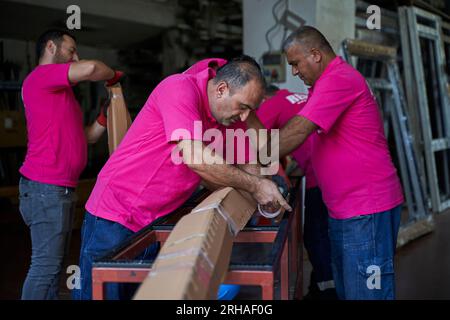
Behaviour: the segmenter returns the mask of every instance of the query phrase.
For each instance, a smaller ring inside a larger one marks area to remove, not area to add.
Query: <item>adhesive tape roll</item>
[[[267,212],[262,209],[259,203],[258,205],[258,210],[261,215],[266,218],[270,218],[271,219],[277,217],[281,212],[281,207],[276,211],[272,213],[273,212]]]

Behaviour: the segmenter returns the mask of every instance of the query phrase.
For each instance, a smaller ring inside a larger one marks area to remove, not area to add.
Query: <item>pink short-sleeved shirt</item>
[[[207,83],[216,73],[211,69],[206,69],[196,74],[175,74],[163,80],[153,91],[144,106],[135,119],[121,143],[102,169],[86,206],[87,211],[96,216],[119,223],[135,232],[141,229],[156,219],[177,209],[189,198],[201,182],[200,176],[183,163],[174,163],[171,156],[177,142],[185,138],[184,134],[188,133],[191,140],[203,140],[206,146],[211,143],[204,135],[206,129],[225,130],[223,126],[217,123],[210,111],[207,93]],[[242,123],[237,122],[235,127],[243,127]]]
[[[404,201],[400,181],[391,159],[377,103],[363,76],[340,57],[336,57],[327,67],[323,73],[310,90],[309,97],[305,106],[299,114],[318,125],[319,129],[314,141],[314,146],[311,159],[315,174],[325,202],[332,218],[345,219],[360,215],[371,214],[389,210],[399,205]]]
[[[30,179],[38,182],[62,186],[73,187],[77,185],[79,177],[87,162],[87,142],[84,132],[82,111],[75,97],[68,78],[70,63],[65,64],[50,64],[38,66],[25,78],[22,89],[22,98],[24,103],[28,138],[27,153],[23,164],[19,170],[21,174]]]
[[[278,91],[277,91],[275,95],[269,99],[265,100],[257,110],[257,115],[265,127],[269,129],[280,129],[293,117],[298,114],[304,106],[308,95],[301,93],[293,93],[283,89]],[[312,150],[312,142],[314,137],[310,136],[302,145],[292,152],[292,154],[301,169],[304,170],[306,178],[306,188],[312,188],[317,186],[317,185],[310,159]]]

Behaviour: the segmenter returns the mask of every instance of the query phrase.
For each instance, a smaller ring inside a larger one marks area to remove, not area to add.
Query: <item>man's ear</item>
[[[315,48],[312,48],[311,51],[311,53],[313,57],[314,62],[319,63],[322,61],[322,52],[319,50]]]
[[[55,43],[51,40],[48,40],[46,46],[46,51],[47,49],[49,53],[53,55],[56,53],[57,47]]]
[[[220,81],[217,86],[216,89],[216,93],[218,98],[220,98],[226,94],[228,92],[229,88],[227,82],[223,81]]]

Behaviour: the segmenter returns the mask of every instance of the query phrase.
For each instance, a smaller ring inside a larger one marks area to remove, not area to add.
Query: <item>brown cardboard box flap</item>
[[[256,204],[232,188],[224,188],[213,193],[201,203],[189,214],[180,219],[162,248],[149,275],[137,292],[133,299],[216,299],[219,286],[225,278],[229,265],[234,237],[235,235],[229,226],[229,222],[233,223],[238,231],[243,228],[254,212]]]
[[[160,252],[147,279],[137,292],[135,299],[214,299],[220,284],[223,279],[223,274],[227,271],[232,248],[233,237],[225,220],[215,210],[211,209],[198,214],[191,214],[182,218],[170,235]]]
[[[131,125],[131,118],[127,108],[120,83],[118,83],[113,86],[109,87],[111,100],[110,105],[108,108],[107,122],[108,140],[109,151],[110,155],[114,152],[122,140]]]
[[[256,202],[249,197],[243,196],[241,192],[230,187],[227,187],[216,191],[209,196],[196,207],[192,211],[192,213],[197,213],[212,208],[216,209],[218,213],[222,214],[230,226],[234,235],[243,229],[255,211]]]

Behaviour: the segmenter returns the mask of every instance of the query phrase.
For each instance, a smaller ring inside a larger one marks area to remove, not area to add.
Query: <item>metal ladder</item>
[[[440,17],[415,7],[400,7],[398,10],[404,72],[409,113],[411,117],[412,131],[417,139],[415,143],[415,148],[418,154],[424,155],[425,163],[420,165],[422,182],[431,200],[429,204],[434,212],[442,212],[450,207],[450,107],[447,77],[445,67],[444,41],[448,41],[450,37],[441,35],[444,27]]]

